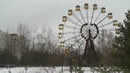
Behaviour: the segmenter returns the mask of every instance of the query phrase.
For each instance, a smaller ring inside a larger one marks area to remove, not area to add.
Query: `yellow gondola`
[[[62,36],[58,36],[59,39],[62,39],[64,37]]]
[[[113,20],[113,22],[114,24],[112,25],[120,27],[122,25],[120,24],[119,24],[117,20]]]
[[[64,34],[60,32],[57,34],[61,35]]]
[[[58,35],[59,35],[58,38],[61,39],[63,37],[63,33],[59,32]]]
[[[59,24],[59,26],[64,26],[64,24]]]
[[[106,8],[104,7],[101,8],[101,13],[106,13]]]
[[[66,22],[67,20],[67,16],[63,16],[62,19],[63,22]]]
[[[59,24],[59,30],[64,30],[64,24]]]
[[[112,13],[108,13],[108,18],[111,19],[113,18]]]
[[[84,5],[84,9],[86,9],[87,11],[88,7],[88,3],[85,3]]]
[[[65,46],[63,45],[59,45],[59,47],[63,48]]]
[[[97,4],[94,4],[93,6],[93,10],[96,10],[97,8]]]
[[[120,27],[121,27],[121,24],[119,22],[117,26]]]
[[[117,20],[113,20],[114,24],[115,23],[119,22]]]
[[[69,8],[68,13],[69,16],[73,15],[73,13],[72,9],[70,9]]]
[[[116,29],[116,34],[120,34],[120,29]]]
[[[64,41],[60,41],[61,44],[64,44],[66,42]]]
[[[75,63],[77,62],[77,59],[73,58],[72,57],[72,62]]]
[[[67,47],[65,50],[65,55],[69,55],[70,51]]]
[[[80,6],[78,5],[76,5],[76,11],[80,11]]]
[[[122,25],[118,23],[115,23],[112,25],[120,27]]]
[[[59,27],[59,30],[64,30],[64,27]]]

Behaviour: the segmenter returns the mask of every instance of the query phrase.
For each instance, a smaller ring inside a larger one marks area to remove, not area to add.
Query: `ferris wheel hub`
[[[97,36],[99,32],[98,27],[96,24],[90,24],[86,23],[81,26],[80,31],[81,37],[85,39],[86,40],[95,39]]]

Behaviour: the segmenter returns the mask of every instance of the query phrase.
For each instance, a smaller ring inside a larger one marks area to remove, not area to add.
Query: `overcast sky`
[[[130,9],[130,0],[0,0],[0,29],[6,30],[8,27],[9,31],[14,32],[16,31],[17,24],[21,24],[19,23],[25,24],[29,24],[31,28],[38,28],[51,27],[53,31],[54,30],[55,30],[57,25],[59,24],[62,16],[66,14],[67,10],[71,8],[74,8],[75,5],[79,4],[81,5],[87,2],[90,4],[96,3],[100,6],[99,7],[105,6],[108,10],[108,11],[112,11],[114,16],[115,17],[120,20],[124,18],[125,17],[124,13],[128,10],[126,9]]]

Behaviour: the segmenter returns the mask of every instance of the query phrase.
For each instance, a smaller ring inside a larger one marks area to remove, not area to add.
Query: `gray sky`
[[[73,7],[77,4],[83,5],[86,1],[87,2],[90,4],[96,3],[100,6],[99,7],[105,6],[108,10],[113,12],[114,16],[115,17],[120,20],[125,17],[124,14],[127,10],[128,9],[130,9],[130,0],[0,0],[0,29],[6,30],[4,29],[8,28],[10,30],[8,31],[15,32],[16,30],[17,24],[21,24],[19,23],[25,24],[29,24],[31,28],[38,28],[51,27],[53,31],[54,30],[58,28],[55,27],[60,23],[61,19],[62,16],[66,14],[67,10],[71,8],[75,8]]]

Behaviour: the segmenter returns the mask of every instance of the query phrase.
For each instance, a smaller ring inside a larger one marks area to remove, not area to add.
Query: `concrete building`
[[[19,59],[20,60],[22,56],[22,54],[26,51],[28,50],[25,50],[25,39],[21,36],[18,35],[14,33],[13,34],[9,34],[5,32],[0,31],[0,54],[5,53],[3,51],[9,52],[7,53],[17,57],[17,59]]]
[[[5,50],[6,46],[6,39],[7,41],[6,37],[7,33],[2,31],[0,31],[0,53],[1,53]]]

